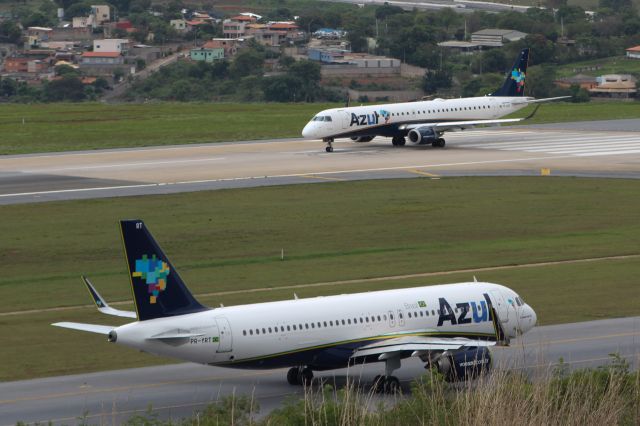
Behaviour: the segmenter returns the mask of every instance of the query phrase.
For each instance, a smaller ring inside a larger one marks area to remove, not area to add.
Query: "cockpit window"
[[[516,297],[515,299],[518,306],[523,306],[524,304],[523,300],[519,297]]]
[[[331,122],[332,120],[331,116],[325,116],[324,119],[324,121]]]
[[[331,116],[316,116],[311,120],[314,121],[320,121],[331,122],[332,120]]]

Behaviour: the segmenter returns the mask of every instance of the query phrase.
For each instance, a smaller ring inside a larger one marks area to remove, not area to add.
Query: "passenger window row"
[[[337,320],[310,322],[269,327],[265,327],[243,330],[243,336],[251,335],[270,334],[284,332],[309,330],[310,329],[335,327],[360,324],[380,322],[389,320],[394,321],[395,319],[393,314],[389,314],[388,318],[386,313],[379,315],[375,315]],[[440,315],[442,311],[438,310],[412,311],[407,312],[407,318],[413,318],[435,316],[436,314]],[[398,319],[404,319],[403,313],[399,312]],[[463,310],[455,307],[454,311],[458,313]],[[468,310],[466,307],[464,310]]]
[[[443,112],[452,112],[473,110],[484,109],[490,109],[490,106],[483,105],[481,106],[468,107],[450,108],[437,109],[431,110],[427,110],[417,111],[418,114],[429,114]],[[408,112],[400,112],[398,113],[391,113],[391,116],[399,116],[412,115]],[[412,113],[414,116],[416,113],[414,110]]]

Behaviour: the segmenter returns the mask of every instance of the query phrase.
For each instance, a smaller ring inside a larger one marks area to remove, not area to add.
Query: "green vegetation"
[[[353,381],[338,389],[330,384],[305,389],[304,398],[290,398],[283,407],[275,410],[260,420],[255,419],[260,407],[254,399],[244,395],[229,395],[210,405],[193,417],[177,421],[159,421],[153,411],[132,417],[125,424],[129,426],[139,425],[178,426],[233,424],[240,426],[251,425],[315,425],[322,426],[381,425],[500,425],[517,423],[526,425],[549,424],[581,425],[592,424],[631,425],[640,423],[640,372],[630,372],[629,365],[615,354],[608,365],[597,369],[586,369],[568,372],[565,363],[534,381],[519,372],[496,372],[471,384],[448,384],[438,372],[430,371],[411,383],[411,393],[399,395],[392,404],[381,403],[365,386]]]
[[[0,380],[4,380],[170,362],[104,343],[104,338],[50,327],[51,322],[66,320],[117,325],[117,319],[103,317],[92,308],[79,276],[87,273],[109,301],[128,301],[122,308],[130,308],[130,293],[116,222],[120,218],[143,217],[196,295],[231,292],[200,297],[210,307],[291,298],[294,291],[301,297],[470,280],[472,276],[509,285],[536,308],[542,324],[637,315],[640,297],[637,287],[640,264],[636,258],[518,268],[367,282],[368,278],[625,255],[637,255],[640,244],[639,202],[635,180],[536,178],[483,178],[421,179],[303,185],[113,199],[2,206],[0,216],[5,225],[0,251],[4,279],[0,283],[0,338],[4,343],[0,351]],[[330,282],[341,280],[361,281],[283,289],[278,287]],[[48,355],[44,363],[39,355],[46,347]],[[280,261],[280,250],[284,248],[286,260]],[[32,309],[38,312],[6,314]],[[101,348],[88,354],[86,347]]]
[[[242,104],[169,103],[108,105],[95,103],[80,104],[0,105],[0,154],[11,154],[125,147],[135,147],[287,137],[299,137],[304,124],[318,111],[336,105],[322,104]]]
[[[323,109],[338,106],[342,104],[268,104],[250,104],[168,103],[107,105],[95,103],[79,104],[0,105],[0,154],[14,154],[127,147],[136,147],[246,140],[285,137],[299,137],[301,129],[314,114]],[[526,122],[533,124],[567,121],[636,118],[640,116],[640,104],[610,102],[593,104],[576,104],[556,103],[543,105],[533,120]],[[528,113],[528,109],[514,114],[520,118]]]
[[[612,57],[577,62],[560,66],[557,70],[557,77],[569,77],[578,74],[582,74],[592,76],[597,76],[605,74],[632,74],[640,79],[640,60],[634,59],[629,59],[624,56],[616,56]]]

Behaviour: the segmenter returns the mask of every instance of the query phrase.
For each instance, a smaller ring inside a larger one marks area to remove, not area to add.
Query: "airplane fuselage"
[[[475,282],[302,299],[218,308],[198,313],[136,322],[115,328],[116,342],[148,352],[199,363],[238,368],[279,368],[287,366],[306,365],[316,370],[346,367],[355,349],[374,342],[401,336],[464,337],[481,340],[496,340],[496,331],[490,311],[491,306],[495,308],[505,333],[512,337],[529,330],[536,322],[535,312],[520,299],[516,293],[501,285]],[[162,339],[163,335],[187,332],[193,337]]]
[[[324,139],[342,138],[366,136],[406,136],[409,130],[407,126],[418,124],[428,127],[430,122],[438,123],[477,120],[486,120],[497,119],[515,112],[527,106],[523,100],[530,100],[534,98],[520,96],[516,97],[485,96],[479,97],[452,99],[439,99],[427,101],[387,104],[329,109],[321,111],[304,127],[302,134],[305,138]]]

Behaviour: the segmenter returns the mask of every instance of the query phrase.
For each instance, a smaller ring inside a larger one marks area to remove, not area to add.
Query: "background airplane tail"
[[[518,57],[506,78],[501,88],[495,92],[490,94],[490,96],[506,96],[511,97],[520,96],[524,96],[526,72],[528,63],[529,53],[529,48],[525,48],[520,52]]]
[[[140,321],[164,317],[180,315],[203,311],[209,309],[202,305],[195,299],[149,231],[141,220],[122,220],[121,225],[122,235],[136,310]]]

